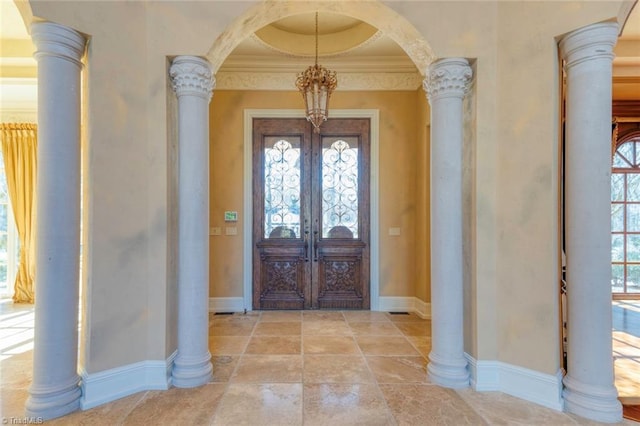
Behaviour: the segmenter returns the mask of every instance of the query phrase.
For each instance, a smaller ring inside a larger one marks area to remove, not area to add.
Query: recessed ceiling
[[[289,55],[305,57],[314,57],[317,48],[319,56],[343,54],[364,44],[376,37],[378,30],[369,24],[347,16],[329,13],[318,13],[318,36],[316,40],[315,31],[315,13],[309,13],[289,17],[276,21],[256,31],[255,37],[267,47],[279,52]]]

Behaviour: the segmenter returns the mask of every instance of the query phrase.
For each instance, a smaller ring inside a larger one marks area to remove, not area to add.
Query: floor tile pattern
[[[413,314],[395,315],[380,312],[354,311],[265,311],[228,315],[210,315],[209,337],[214,374],[211,382],[199,388],[140,392],[90,410],[78,412],[45,423],[53,425],[310,425],[340,426],[345,425],[572,425],[594,424],[578,417],[555,411],[497,392],[478,393],[470,389],[456,391],[429,384],[426,372],[427,358],[430,348],[430,322]],[[31,376],[33,311],[19,308],[0,309],[2,341],[8,343],[0,354],[0,417],[23,419],[23,411]],[[617,347],[621,358],[626,349]],[[620,336],[620,340],[628,341],[632,337]]]

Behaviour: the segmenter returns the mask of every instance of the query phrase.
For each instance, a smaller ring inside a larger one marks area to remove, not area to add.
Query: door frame
[[[252,124],[253,118],[304,118],[306,112],[302,109],[244,109],[244,137],[243,212],[243,304],[246,311],[252,311],[252,278],[253,274],[252,255],[253,196],[252,189],[253,175]],[[378,154],[379,146],[379,109],[331,109],[330,118],[370,118],[370,257],[370,311],[378,311],[380,307],[379,292],[379,158]]]

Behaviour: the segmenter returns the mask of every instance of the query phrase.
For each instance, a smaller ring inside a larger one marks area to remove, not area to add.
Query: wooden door
[[[369,309],[369,119],[331,119],[323,124],[320,135],[312,132],[312,126],[304,119],[254,119],[253,126],[253,304],[254,309]]]

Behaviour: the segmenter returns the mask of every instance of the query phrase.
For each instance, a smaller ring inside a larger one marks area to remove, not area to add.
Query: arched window
[[[611,283],[614,296],[636,295],[640,297],[640,133],[624,139],[618,146],[613,156],[611,183],[611,223],[612,245],[611,255],[612,259],[612,278]]]

